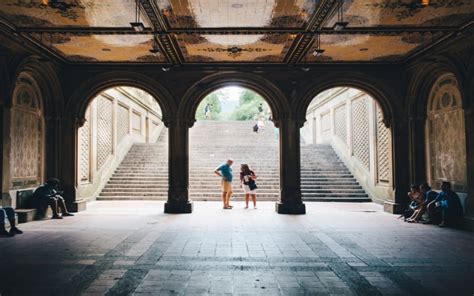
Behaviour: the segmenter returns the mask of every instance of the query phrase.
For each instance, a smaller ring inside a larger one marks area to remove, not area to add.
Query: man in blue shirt
[[[222,177],[222,196],[224,207],[222,208],[227,209],[232,209],[232,207],[229,203],[233,192],[232,191],[232,181],[233,177],[232,173],[232,169],[231,167],[233,163],[233,161],[230,157],[226,162],[217,167],[214,172],[216,175]]]
[[[455,192],[451,190],[451,183],[449,182],[443,181],[441,185],[441,191],[434,200],[429,203],[427,207],[429,212],[432,216],[437,214],[441,214],[441,222],[439,225],[440,227],[449,226],[458,226],[461,221],[463,215],[463,211],[461,203],[459,197]],[[430,221],[433,222],[431,218],[430,216]]]

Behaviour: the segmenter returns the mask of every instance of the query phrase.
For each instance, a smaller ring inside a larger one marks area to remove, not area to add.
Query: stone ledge
[[[395,214],[399,214],[403,213],[403,210],[400,204],[398,203],[392,202],[394,201],[385,200],[383,204],[384,207],[384,211],[390,213]]]
[[[68,210],[72,212],[76,212],[85,211],[87,208],[87,203],[86,199],[79,199],[75,201],[70,205],[70,206]]]
[[[277,202],[275,204],[275,211],[279,214],[290,214],[297,215],[306,214],[306,208],[304,203],[294,204],[288,204]]]
[[[164,213],[176,214],[185,213],[192,213],[193,209],[193,202],[191,201],[188,201],[184,202],[166,202],[164,208]]]

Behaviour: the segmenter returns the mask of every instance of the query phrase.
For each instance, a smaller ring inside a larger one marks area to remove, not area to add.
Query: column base
[[[284,203],[276,202],[275,207],[276,212],[280,214],[292,214],[297,215],[306,214],[305,204],[304,203],[294,204],[288,204]]]
[[[87,208],[87,203],[85,199],[81,199],[74,201],[68,208],[68,210],[71,212],[76,212],[85,211]]]
[[[392,201],[386,200],[383,205],[384,207],[384,211],[389,213],[396,214],[402,214],[404,210],[402,205],[398,203],[396,203]]]
[[[193,203],[192,201],[188,201],[186,202],[166,202],[164,208],[164,213],[171,213],[175,214],[186,213],[192,213],[193,209]]]

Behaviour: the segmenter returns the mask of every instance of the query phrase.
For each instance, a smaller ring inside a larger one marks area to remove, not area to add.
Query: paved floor
[[[387,294],[440,295],[474,295],[474,233],[425,225],[404,223],[395,216],[383,212],[377,204],[307,203],[307,215],[299,216],[279,215],[274,213],[274,203],[260,203],[257,210],[244,210],[242,203],[235,203],[234,210],[222,210],[219,203],[196,202],[194,213],[189,215],[164,215],[162,202],[96,202],[88,204],[88,210],[63,220],[48,220],[19,225],[26,233],[17,237],[0,239],[0,295],[118,295],[219,294],[305,295],[346,294],[373,295]]]

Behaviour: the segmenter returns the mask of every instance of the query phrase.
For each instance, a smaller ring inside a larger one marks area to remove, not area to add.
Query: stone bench
[[[45,218],[52,215],[52,211],[50,207],[49,207],[43,212],[39,210],[33,196],[34,192],[34,189],[28,189],[24,190],[18,190],[16,193],[16,208],[15,210],[17,214],[19,223],[24,223]],[[75,201],[72,205],[68,206],[68,208],[71,212],[75,212],[82,211],[86,209],[86,200],[80,200]]]
[[[34,190],[30,189],[25,190],[18,190],[16,193],[16,208],[15,210],[17,214],[19,223],[24,223],[33,221],[44,217],[47,214],[40,215],[34,203],[33,196]]]

